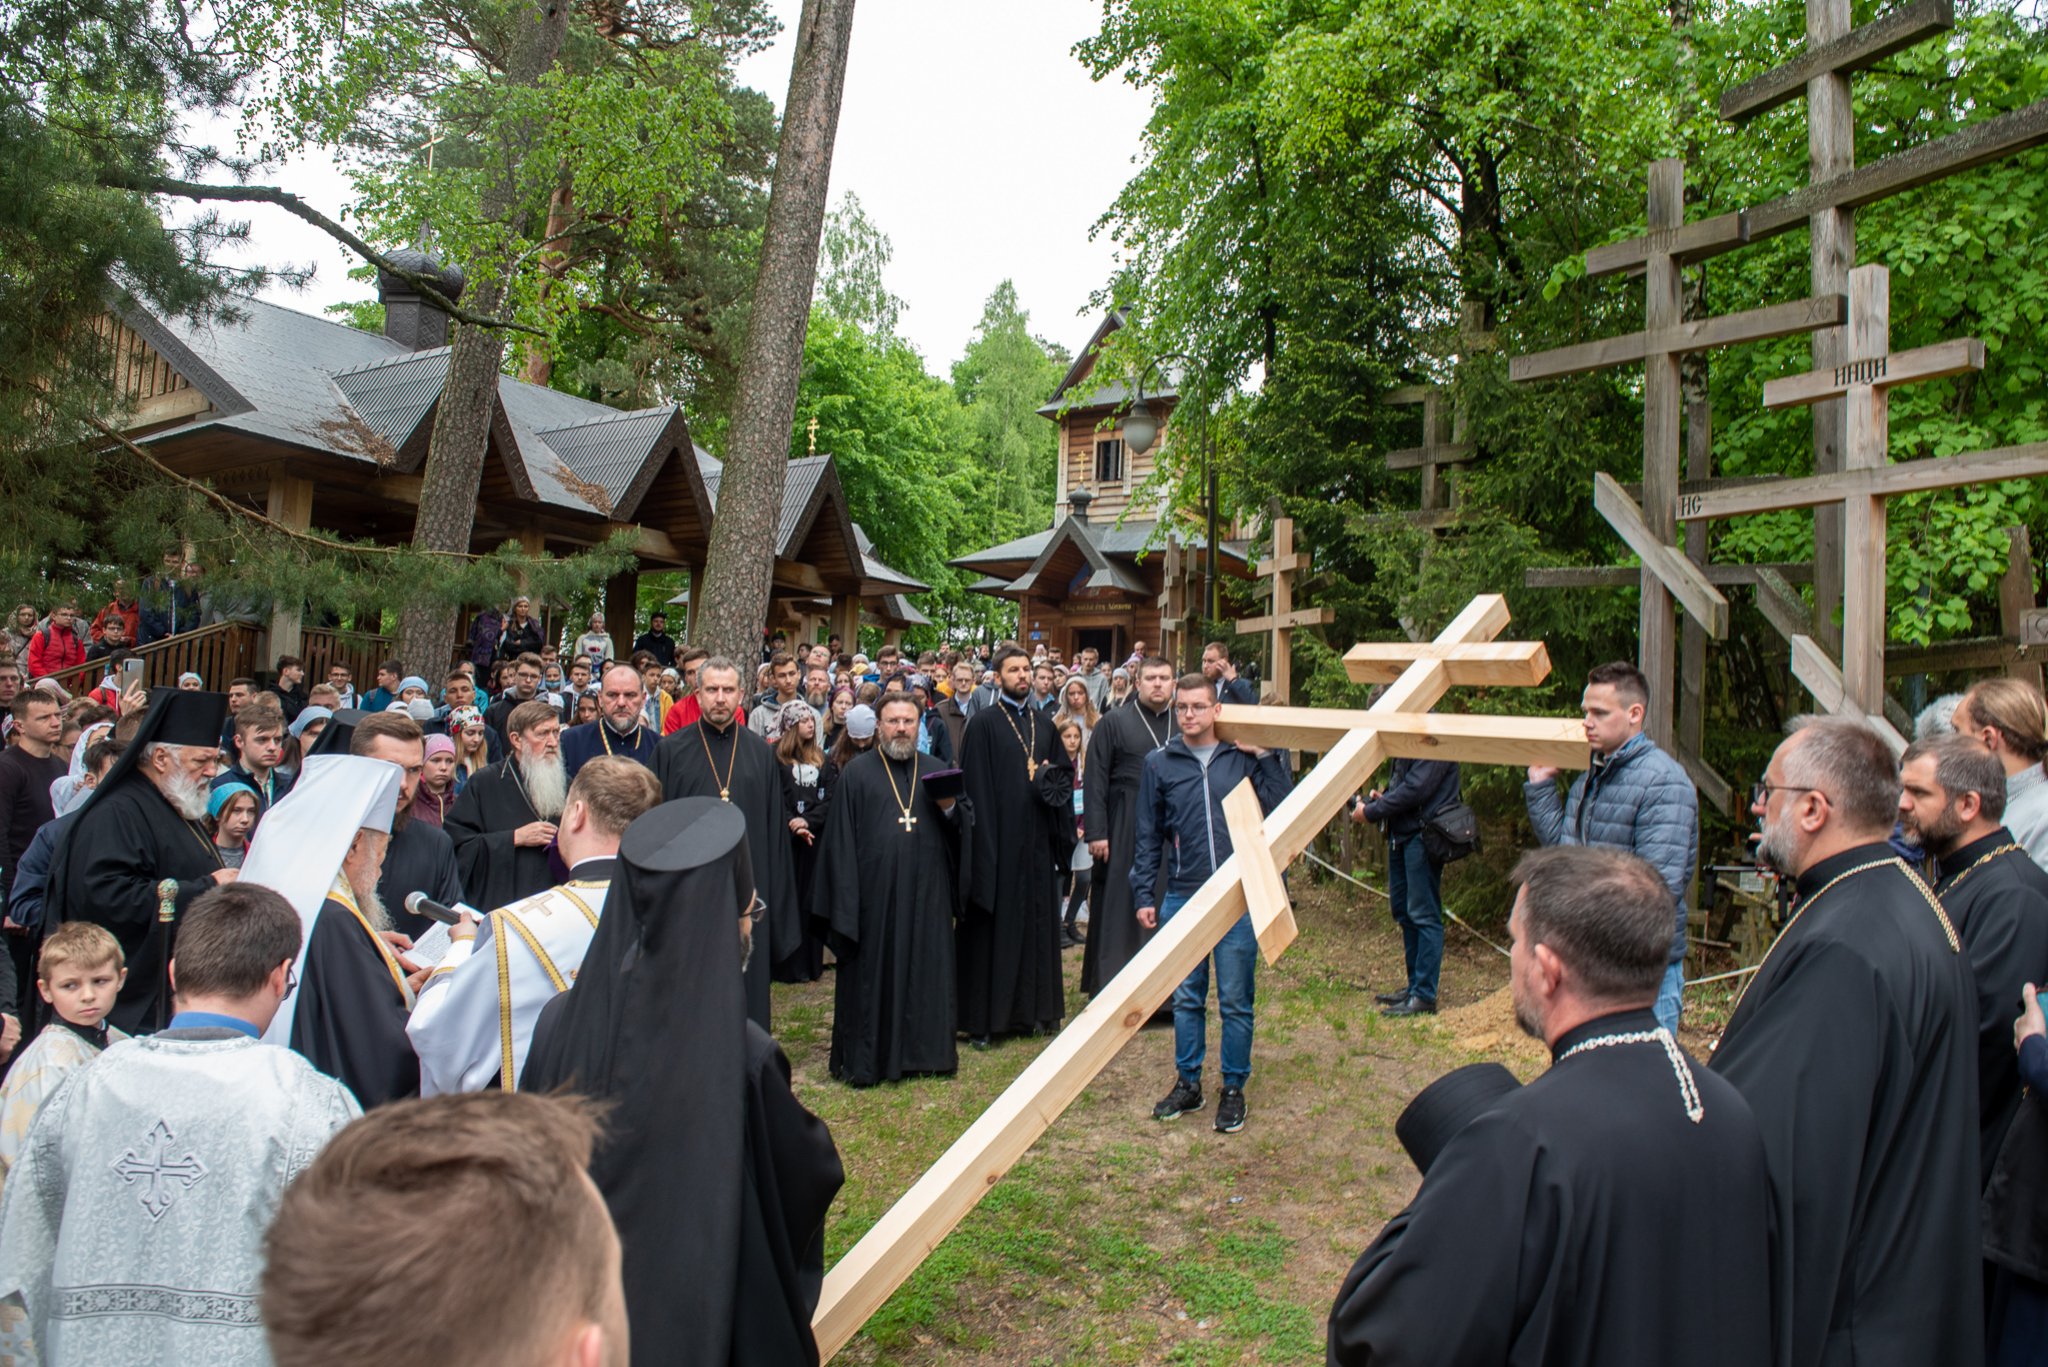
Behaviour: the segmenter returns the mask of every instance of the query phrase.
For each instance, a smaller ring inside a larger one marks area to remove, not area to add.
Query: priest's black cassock
[[[465,786],[444,819],[444,829],[454,845],[460,882],[476,907],[492,910],[548,889],[555,881],[546,846],[516,846],[515,833],[519,827],[541,820],[529,798],[514,758],[478,770]]]
[[[626,830],[607,903],[577,981],[544,1007],[520,1084],[524,1090],[569,1089],[611,1103],[589,1173],[609,1205],[623,1248],[624,1284],[634,1367],[816,1367],[819,1355],[809,1326],[823,1283],[823,1223],[844,1176],[830,1132],[792,1096],[787,1060],[772,1039],[746,1017],[737,923],[753,885],[746,823],[737,811],[713,797],[663,803]]]
[[[397,930],[416,938],[428,932],[434,923],[430,918],[406,911],[405,898],[414,891],[425,892],[429,898],[451,908],[465,895],[452,842],[446,832],[432,823],[411,818],[407,810],[402,808],[387,850],[377,891]],[[487,904],[479,910],[494,910],[496,904]]]
[[[747,1015],[765,1030],[770,1028],[770,968],[775,958],[800,944],[802,926],[780,768],[772,746],[743,726],[730,723],[722,729],[702,719],[663,739],[657,748],[654,768],[666,800],[700,796],[729,801],[746,820],[750,857],[765,910],[755,929],[754,953],[746,973]]]
[[[1100,991],[1145,945],[1153,933],[1138,924],[1128,879],[1136,845],[1137,799],[1145,758],[1177,734],[1169,705],[1154,713],[1134,696],[1129,704],[1105,713],[1090,736],[1085,769],[1083,816],[1086,841],[1108,840],[1109,859],[1093,861],[1089,899],[1089,933],[1084,951],[1081,986],[1090,996]],[[1162,858],[1153,906],[1166,889],[1167,861]]]
[[[650,768],[661,737],[654,728],[640,724],[621,734],[606,719],[601,719],[567,728],[560,735],[560,749],[566,772],[572,781],[582,766],[594,758],[609,756],[632,759]]]
[[[2011,1029],[2025,983],[2048,984],[2048,875],[2003,827],[1942,857],[1935,891],[1961,940],[1972,970],[1976,1000],[1980,1175],[1988,1181],[2006,1131],[2018,1109],[2023,1092]]]
[[[411,1010],[401,971],[339,886],[321,907],[309,940],[298,988],[299,1000],[291,1025],[290,1046],[318,1069],[346,1085],[365,1110],[395,1100],[420,1094],[420,1064],[405,1029]]]
[[[964,855],[964,904],[956,933],[959,1028],[971,1037],[1057,1028],[1065,1009],[1060,959],[1055,820],[1065,822],[1068,847],[1072,841],[1071,774],[1048,715],[1032,705],[1019,708],[999,693],[996,702],[977,711],[965,727],[960,765],[973,818]],[[1058,808],[1048,801],[1057,772],[1065,773],[1067,797]]]
[[[829,923],[829,944],[838,960],[830,1065],[832,1076],[861,1087],[915,1073],[950,1073],[956,1070],[953,939],[958,903],[957,830],[921,781],[921,776],[946,767],[928,755],[914,754],[908,762],[889,761],[876,748],[854,759],[838,780],[820,849],[814,901]]]
[[[163,991],[164,968],[175,939],[175,924],[160,925],[158,886],[163,879],[176,880],[175,914],[181,916],[194,898],[218,885],[212,876],[223,864],[201,823],[183,818],[139,767],[146,747],[155,743],[213,748],[227,714],[226,695],[156,688],[141,726],[69,827],[53,858],[45,899],[47,926],[74,920],[97,923],[112,932],[123,949],[128,976],[107,1020],[129,1034],[155,1029],[169,1004]]]
[[[1794,1367],[1852,1362],[1875,1367],[1978,1362],[1982,1340],[1975,989],[1961,947],[1929,891],[1885,843],[1870,843],[1825,858],[1798,877],[1799,906],[1733,1012],[1711,1066],[1744,1093],[1762,1132],[1777,1206],[1781,1267],[1779,1361]]]
[[[1644,1009],[1607,1015],[1580,1025],[1557,1039],[1552,1069],[1497,1101],[1458,1132],[1432,1161],[1415,1200],[1386,1226],[1348,1274],[1330,1315],[1327,1359],[1335,1367],[1480,1367],[1763,1367],[1771,1358],[1770,1194],[1763,1147],[1749,1108],[1731,1084],[1686,1061],[1682,1067],[1697,1089],[1698,1121],[1678,1065],[1658,1040],[1595,1045],[1564,1057],[1591,1040],[1656,1031],[1655,1015]]]

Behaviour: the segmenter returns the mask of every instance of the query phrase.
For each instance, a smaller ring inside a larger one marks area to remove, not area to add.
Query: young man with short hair
[[[1218,706],[1205,675],[1190,673],[1176,681],[1174,709],[1179,734],[1146,757],[1138,796],[1136,841],[1129,882],[1139,924],[1149,930],[1166,923],[1234,852],[1222,806],[1225,795],[1249,778],[1263,811],[1270,812],[1292,787],[1285,753],[1223,741],[1214,732]],[[1206,1050],[1206,1019],[1211,957],[1215,964],[1221,1035],[1222,1092],[1214,1124],[1218,1132],[1235,1133],[1244,1127],[1247,1112],[1244,1090],[1251,1068],[1257,943],[1247,911],[1173,993],[1177,1083],[1153,1110],[1155,1120],[1171,1120],[1202,1107],[1201,1076]],[[1170,848],[1165,896],[1154,900],[1159,867]]]
[[[266,694],[249,700],[232,717],[232,764],[215,775],[210,785],[214,790],[231,783],[242,783],[255,790],[258,819],[293,787],[294,776],[278,769],[284,755],[287,725],[276,699]]]
[[[1539,844],[1600,846],[1624,850],[1645,859],[1662,874],[1673,898],[1674,933],[1666,979],[1656,1004],[1657,1019],[1675,1033],[1681,1017],[1686,927],[1685,897],[1695,874],[1698,848],[1698,794],[1681,766],[1654,743],[1644,730],[1648,695],[1646,679],[1634,665],[1618,660],[1590,671],[1581,701],[1592,759],[1588,770],[1574,780],[1562,805],[1558,799],[1556,767],[1529,767],[1524,801]]]
[[[346,662],[336,661],[329,664],[327,675],[327,683],[335,692],[339,700],[336,707],[354,708],[358,707],[358,698],[352,682],[352,670]]]
[[[64,602],[52,605],[46,625],[31,635],[27,651],[28,674],[39,679],[82,665],[87,657],[83,636],[76,628],[76,605]]]
[[[0,1298],[18,1299],[41,1361],[154,1367],[265,1361],[267,1354],[255,1299],[264,1259],[261,1234],[284,1191],[332,1134],[360,1113],[347,1089],[290,1051],[259,1040],[293,986],[301,939],[300,919],[280,893],[252,883],[221,886],[195,899],[182,916],[171,969],[178,1012],[159,1034],[124,1041],[72,1076],[46,1104],[12,1171],[0,1234]]]
[[[1210,642],[1204,648],[1201,660],[1201,672],[1209,680],[1218,702],[1241,705],[1254,705],[1258,703],[1258,696],[1250,681],[1243,679],[1229,654],[1227,646],[1221,642]]]
[[[380,662],[375,671],[375,687],[363,700],[361,709],[370,712],[381,712],[397,699],[397,692],[401,679],[406,675],[403,663],[395,658]]]
[[[637,654],[643,652],[653,655],[663,668],[674,667],[677,650],[676,642],[666,631],[666,614],[657,609],[650,615],[648,631],[636,638],[632,646],[632,653]]]

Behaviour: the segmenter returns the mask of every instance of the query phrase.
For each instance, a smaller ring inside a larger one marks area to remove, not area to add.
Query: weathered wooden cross
[[[1837,674],[1821,646],[1794,638],[1794,672],[1825,706],[1857,711],[1875,720],[1883,719],[1886,625],[1886,499],[1907,493],[2048,474],[2048,442],[1888,465],[1889,391],[1896,386],[1983,369],[1985,348],[1977,339],[1956,339],[1895,354],[1889,344],[1889,279],[1886,267],[1868,264],[1850,271],[1847,343],[1839,365],[1768,381],[1762,394],[1765,408],[1778,409],[1835,401],[1844,404],[1845,436],[1840,472],[1678,496],[1674,508],[1680,520],[1708,520],[1784,509],[1838,506],[1844,509],[1842,665]]]
[[[1610,477],[1599,476],[1595,506],[1641,559],[1640,660],[1650,691],[1647,728],[1661,748],[1674,751],[1675,645],[1674,597],[1715,640],[1727,636],[1727,601],[1716,586],[1678,549],[1673,503],[1679,491],[1682,400],[1679,369],[1685,355],[1740,342],[1765,340],[1838,324],[1845,307],[1840,295],[1827,295],[1689,322],[1681,319],[1680,268],[1689,261],[1741,243],[1747,234],[1743,214],[1728,214],[1688,224],[1683,219],[1684,164],[1667,158],[1649,167],[1646,236],[1587,253],[1588,274],[1608,274],[1640,265],[1645,273],[1645,331],[1512,358],[1509,375],[1516,382],[1562,377],[1640,361],[1644,366],[1643,504],[1639,507]]]
[[[1437,385],[1404,385],[1390,392],[1383,402],[1391,406],[1420,406],[1422,410],[1422,445],[1388,452],[1384,458],[1389,471],[1421,470],[1421,510],[1425,513],[1450,507],[1452,502],[1449,475],[1464,469],[1477,455],[1475,446],[1463,439],[1452,416],[1443,412],[1443,390]]]
[[[1272,553],[1255,567],[1256,577],[1271,579],[1271,597],[1267,615],[1236,620],[1235,630],[1238,635],[1269,633],[1271,666],[1261,694],[1261,704],[1286,705],[1291,699],[1291,635],[1294,628],[1327,625],[1334,621],[1335,611],[1331,608],[1296,609],[1293,605],[1293,582],[1295,573],[1312,569],[1312,556],[1294,551],[1292,518],[1276,517],[1271,523]]]
[[[1191,631],[1187,558],[1177,536],[1169,532],[1165,550],[1162,589],[1156,604],[1161,609],[1159,653],[1161,658],[1172,661],[1179,658],[1177,652],[1184,651]]]
[[[1536,684],[1549,673],[1543,645],[1489,645],[1509,620],[1504,597],[1477,598],[1428,646],[1360,646],[1346,656],[1360,671],[1394,680],[1369,710],[1357,711],[1225,706],[1218,731],[1239,743],[1319,749],[1323,756],[1276,809],[1263,817],[1247,782],[1224,802],[1235,853],[907,1192],[827,1274],[813,1325],[822,1359],[830,1359],[1102,1070],[1242,915],[1249,912],[1264,958],[1275,961],[1296,935],[1281,873],[1386,758],[1408,756],[1494,764],[1585,767],[1589,752],[1579,719],[1430,714],[1429,710],[1451,686],[1468,682]]]

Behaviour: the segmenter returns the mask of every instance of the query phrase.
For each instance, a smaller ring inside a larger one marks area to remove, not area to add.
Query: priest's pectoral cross
[[[917,822],[917,818],[906,810],[898,819],[898,824],[902,826],[907,835],[913,832]]]
[[[729,788],[721,787],[719,795],[721,801],[730,803]]]
[[[1035,776],[1038,766],[1038,762],[1034,759],[1027,758],[1027,778],[1035,781]]]
[[[134,1148],[124,1152],[111,1166],[128,1183],[142,1182],[139,1200],[153,1222],[167,1213],[179,1191],[189,1191],[209,1172],[204,1163],[191,1153],[175,1158],[168,1153],[174,1137],[161,1119],[149,1132],[145,1145],[153,1152],[145,1160]]]

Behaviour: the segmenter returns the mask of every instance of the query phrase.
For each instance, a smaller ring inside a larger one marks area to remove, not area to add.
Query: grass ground
[[[1393,1135],[1393,1122],[1413,1094],[1447,1069],[1484,1057],[1501,1057],[1526,1078],[1542,1067],[1546,1055],[1514,1031],[1506,1002],[1507,960],[1457,927],[1448,933],[1440,1018],[1393,1021],[1378,1016],[1371,994],[1403,979],[1401,947],[1383,898],[1342,884],[1296,886],[1299,940],[1278,966],[1261,965],[1249,1126],[1234,1137],[1213,1132],[1216,1044],[1213,1011],[1205,1092],[1213,1112],[1155,1124],[1149,1109],[1173,1082],[1171,1031],[1152,1027],[1139,1035],[871,1321],[838,1361],[867,1364],[1320,1363],[1325,1315],[1354,1257],[1412,1195],[1417,1178]],[[858,1092],[827,1075],[832,981],[775,989],[778,1034],[794,1065],[800,1099],[831,1125],[849,1175],[827,1226],[827,1265],[847,1249],[1043,1047],[1020,1039],[982,1055],[963,1049],[957,1078],[919,1080]],[[1067,953],[1070,1017],[1084,1005],[1076,987],[1081,951]]]

